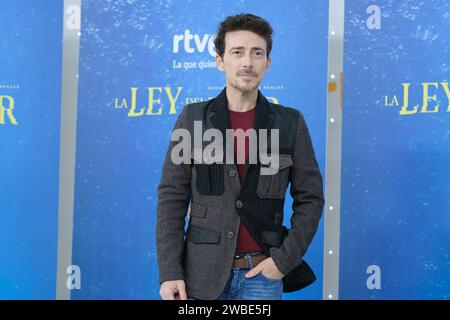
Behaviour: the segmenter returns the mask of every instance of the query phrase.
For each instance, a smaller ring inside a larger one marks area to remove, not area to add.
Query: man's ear
[[[216,64],[217,68],[221,71],[224,71],[223,60],[221,56],[217,54],[216,55]]]
[[[272,60],[270,55],[267,60],[266,70],[266,72],[269,68]]]

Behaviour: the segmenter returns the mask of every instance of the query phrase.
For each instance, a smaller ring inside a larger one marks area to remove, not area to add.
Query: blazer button
[[[229,176],[230,178],[234,178],[236,175],[236,170],[235,169],[231,169],[229,172]]]
[[[243,208],[243,203],[239,200],[237,200],[235,204],[236,208],[240,209]]]
[[[232,239],[234,236],[234,232],[230,232],[232,231],[226,233],[226,238],[228,239]]]

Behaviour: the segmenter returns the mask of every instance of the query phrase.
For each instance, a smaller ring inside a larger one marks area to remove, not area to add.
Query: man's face
[[[237,90],[243,93],[251,92],[257,90],[271,62],[271,57],[267,58],[267,44],[264,38],[250,31],[239,30],[237,31],[227,32],[225,38],[225,51],[223,55],[223,59],[217,54],[216,61],[218,69],[225,72],[227,82],[227,86],[231,86]]]

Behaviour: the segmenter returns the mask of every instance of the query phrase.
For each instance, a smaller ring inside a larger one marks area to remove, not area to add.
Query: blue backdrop
[[[164,1],[118,1],[99,3],[95,1],[84,0],[82,10],[79,86],[79,99],[73,252],[73,264],[80,266],[82,273],[82,289],[72,291],[72,299],[124,298],[131,299],[159,299],[158,271],[156,262],[155,231],[157,197],[156,192],[160,177],[162,164],[174,123],[184,105],[193,101],[205,100],[218,94],[225,83],[224,75],[216,69],[211,36],[215,33],[219,22],[229,15],[245,12],[250,12],[268,19],[275,30],[272,67],[261,87],[263,94],[281,104],[301,109],[308,123],[322,173],[325,161],[325,134],[328,1],[285,1],[282,6],[278,1],[255,2],[251,1]],[[322,258],[323,234],[322,225],[306,257],[318,276],[318,281],[303,291],[286,295],[285,298],[322,298]],[[286,222],[288,226],[291,212],[291,198],[286,201]]]
[[[62,1],[52,0],[33,2],[23,0],[7,1],[1,0],[0,5],[0,40],[0,121],[0,138],[1,142],[0,159],[0,299],[55,299],[56,275],[59,157],[62,36]],[[13,114],[8,116],[5,109],[9,109],[14,102]]]
[[[450,299],[450,261],[449,257],[450,231],[450,116],[448,84],[449,78],[449,44],[448,39],[450,3],[444,0],[422,1],[346,1],[345,41],[342,170],[340,299]],[[366,12],[369,5],[377,5],[380,10],[381,29],[368,29],[366,21],[374,11]],[[404,88],[409,88],[408,102],[405,108]],[[418,106],[416,113],[403,114],[414,111],[414,106]],[[423,97],[435,95],[435,100]],[[378,283],[371,276],[379,276]],[[429,106],[423,109],[425,99]],[[437,111],[428,114],[422,111]]]

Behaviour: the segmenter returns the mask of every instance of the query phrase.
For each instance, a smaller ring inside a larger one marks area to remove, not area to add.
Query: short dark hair
[[[269,23],[264,19],[260,17],[250,14],[242,14],[244,13],[232,16],[228,16],[225,20],[220,23],[214,42],[217,54],[223,58],[225,50],[225,36],[227,32],[242,30],[251,31],[257,34],[266,40],[267,46],[267,56],[268,58],[272,49],[272,38],[273,30]]]

